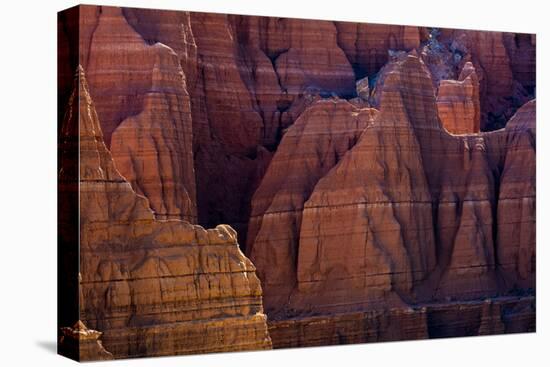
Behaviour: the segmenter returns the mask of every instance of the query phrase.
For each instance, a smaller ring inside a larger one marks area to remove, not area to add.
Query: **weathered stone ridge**
[[[293,184],[312,179],[301,199],[295,199],[277,208],[277,221],[267,211],[263,218],[251,217],[250,228],[267,226],[271,235],[260,238],[250,237],[253,261],[257,261],[260,277],[266,285],[265,304],[271,315],[278,315],[340,312],[439,301],[452,298],[465,300],[506,294],[514,289],[534,289],[535,165],[535,101],[530,102],[520,109],[503,130],[478,135],[452,136],[443,129],[438,117],[436,99],[429,72],[420,58],[412,54],[397,61],[381,86],[380,111],[364,129],[358,141],[321,177],[306,169],[288,170],[286,178]],[[286,146],[281,144],[253,200],[253,207],[261,207],[285,193],[286,188],[269,176],[282,177],[276,163],[285,153]],[[290,226],[280,218],[290,214],[295,219]],[[266,265],[268,259],[278,264],[275,270]],[[283,228],[292,228],[289,236],[282,236]],[[287,290],[272,286],[279,282],[287,285]],[[280,280],[275,274],[282,268]]]
[[[78,186],[80,194],[80,320],[91,329],[102,331],[103,347],[116,358],[214,352],[271,348],[261,297],[261,287],[253,265],[240,251],[234,230],[225,224],[208,230],[181,220],[157,221],[147,199],[136,194],[129,183],[119,173],[105,144],[95,107],[89,94],[83,69],[79,66],[73,96],[70,100],[62,133],[68,135],[79,134],[80,170]]]
[[[332,22],[313,22],[305,20],[198,13],[184,13],[139,9],[124,9],[125,18],[148,43],[162,42],[176,51],[188,80],[192,111],[199,222],[205,225],[215,225],[220,222],[232,224],[245,245],[251,198],[275,148],[279,143],[284,130],[293,123],[306,106],[319,95],[353,96],[355,92],[355,76],[345,54],[337,45],[337,30]]]
[[[465,302],[451,302],[447,304],[430,304],[419,307],[414,307],[344,313],[331,315],[303,317],[269,322],[269,332],[273,341],[274,348],[306,347],[376,342],[465,336],[488,335],[523,332],[534,332],[536,320],[534,315],[535,297],[509,297],[500,299]]]
[[[459,75],[465,63],[472,62],[480,83],[480,92],[481,131],[495,130],[504,126],[518,108],[531,99],[535,97],[534,84],[536,83],[535,50],[536,39],[534,35],[484,31],[441,29],[439,39],[438,46],[446,50],[454,61],[455,74]]]
[[[298,261],[298,244],[304,205],[319,179],[328,173],[357,141],[362,132],[372,120],[377,111],[369,108],[359,109],[344,100],[327,100],[316,102],[301,115],[285,134],[277,151],[273,157],[269,167],[252,199],[252,208],[249,227],[247,253],[261,272],[261,278],[269,291],[263,296],[267,305],[286,303],[291,290],[296,282],[296,265]]]
[[[120,172],[131,184],[136,192],[147,197],[158,219],[177,218],[196,223],[197,219],[195,174],[193,160],[193,141],[191,111],[185,76],[175,52],[161,43],[147,44],[126,21],[120,8],[81,6],[80,28],[83,34],[80,38],[80,61],[86,71],[91,93],[94,97],[106,144],[111,150]]]
[[[437,107],[439,117],[444,128],[449,132],[455,134],[461,134],[476,133],[480,132],[480,112],[479,81],[475,69],[469,61],[465,65],[457,81],[451,80],[444,80],[440,81],[437,97]]]
[[[138,193],[147,196],[158,218],[181,218],[209,226],[227,222],[236,228],[241,242],[245,245],[251,206],[251,199],[284,132],[311,102],[320,96],[356,97],[355,81],[366,76],[373,87],[383,76],[382,67],[400,53],[417,50],[429,68],[437,89],[440,81],[447,80],[441,96],[441,119],[452,133],[476,132],[479,113],[479,129],[486,130],[503,126],[515,110],[534,95],[534,51],[536,42],[534,37],[504,33],[444,29],[435,31],[431,28],[199,13],[144,9],[81,6],[79,59],[86,70],[107,142],[122,173]],[[156,116],[155,126],[162,126],[162,137],[157,129],[140,125],[134,136],[117,140],[125,143],[111,146],[111,135],[120,124],[136,126],[147,116]],[[480,91],[475,93],[475,78],[470,82],[458,80],[461,71],[469,61],[475,66]],[[369,88],[374,96],[378,95],[376,88]],[[358,104],[369,107],[362,99]],[[157,152],[163,145],[167,150]]]
[[[60,249],[78,241],[79,276],[71,280],[80,292],[80,313],[62,305],[65,340],[82,360],[197,353],[535,331],[536,230],[536,37],[526,34],[141,9],[79,5],[76,17],[59,17],[61,57],[70,61],[60,67],[59,192],[73,200],[60,206]],[[78,334],[91,336],[80,345]],[[77,67],[76,82],[69,78]]]

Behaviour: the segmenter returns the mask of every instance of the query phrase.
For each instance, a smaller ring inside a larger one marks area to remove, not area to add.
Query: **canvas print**
[[[174,11],[84,5],[61,11],[58,16],[58,351],[78,361],[301,347],[528,332],[535,332],[536,214],[536,36],[532,34]]]

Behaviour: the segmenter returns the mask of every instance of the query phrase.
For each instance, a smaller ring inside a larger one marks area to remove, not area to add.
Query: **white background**
[[[0,76],[0,364],[4,366],[25,365],[33,366],[66,365],[74,363],[55,354],[56,314],[56,12],[77,3],[59,0],[39,1],[5,0],[0,11]],[[532,334],[389,343],[302,349],[132,360],[102,363],[106,366],[141,366],[153,364],[157,366],[341,366],[359,365],[390,366],[401,364],[425,366],[509,366],[550,365],[550,347],[548,285],[550,261],[548,254],[548,238],[549,179],[548,166],[550,140],[547,102],[549,81],[547,69],[550,65],[548,50],[550,20],[543,0],[489,1],[450,0],[428,1],[365,0],[359,1],[242,0],[210,1],[206,0],[154,1],[101,1],[106,5],[115,5],[323,19],[530,32],[537,32],[537,134],[538,138],[537,171],[538,175],[537,258],[537,334]]]

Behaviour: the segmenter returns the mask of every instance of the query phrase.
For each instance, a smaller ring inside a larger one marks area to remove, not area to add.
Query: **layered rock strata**
[[[269,348],[255,267],[236,249],[238,241],[252,259],[262,281],[265,306],[275,347],[513,332],[534,330],[534,297],[503,297],[535,293],[535,47],[535,35],[261,17],[88,6],[79,6],[78,17],[60,18],[60,44],[69,63],[60,67],[60,105],[70,104],[64,120],[73,121],[79,113],[86,116],[81,143],[84,173],[78,171],[78,122],[64,128],[60,141],[60,190],[77,201],[79,181],[83,208],[90,219],[81,223],[84,278],[79,282],[84,312],[75,316],[72,307],[61,304],[60,315],[72,315],[63,325],[82,319],[90,328],[100,330],[106,347],[116,357]],[[79,207],[61,207],[60,225],[61,247],[72,242],[71,224]],[[79,62],[87,71],[87,89],[71,95],[70,75]],[[85,112],[77,109],[75,98],[83,94]],[[206,231],[187,222],[217,228]]]
[[[431,304],[415,307],[354,312],[331,315],[303,317],[269,322],[269,332],[273,341],[274,348],[306,347],[376,342],[464,336],[488,335],[535,331],[536,320],[534,315],[535,301],[534,297],[492,299],[467,302],[451,302],[447,304]]]
[[[410,51],[419,47],[422,41],[426,39],[426,32],[420,27],[346,22],[334,22],[338,31],[337,37],[339,45],[345,53],[355,72],[358,79],[367,76],[374,76],[384,64],[388,62],[390,57],[388,51],[391,50],[399,50]]]
[[[157,221],[146,198],[135,193],[130,184],[120,175],[104,142],[97,114],[89,93],[83,69],[79,68],[73,97],[68,107],[62,134],[79,134],[80,178],[74,185],[78,185],[80,196],[80,268],[79,279],[80,301],[80,320],[91,328],[103,332],[103,345],[115,358],[213,352],[272,348],[267,330],[266,317],[263,313],[260,284],[255,274],[255,268],[239,249],[235,231],[225,224],[209,230],[180,220]]]
[[[277,295],[266,292],[266,306],[272,315],[302,315],[321,312],[339,312],[426,302],[451,298],[468,299],[506,294],[516,288],[534,288],[535,167],[534,100],[521,108],[504,129],[492,133],[455,137],[444,131],[438,118],[436,100],[429,72],[419,57],[411,54],[397,62],[383,84],[380,113],[376,114],[372,123],[367,125],[358,141],[337,163],[321,176],[304,169],[289,170],[290,157],[283,164],[292,184],[311,179],[310,191],[302,191],[303,196],[277,208],[278,216],[291,214],[299,218],[288,237],[280,235],[288,225],[282,220],[272,221],[269,211],[261,218],[251,217],[251,228],[265,225],[271,236],[254,242],[251,255],[267,288],[277,283],[277,276],[270,276],[271,269],[261,259],[265,257],[278,264],[276,268],[285,270],[281,282],[293,286],[291,293],[286,290]],[[253,208],[280,196],[287,197],[285,186],[275,185],[270,175],[278,176],[278,157],[294,156],[281,144],[253,200]],[[283,265],[277,251],[293,248],[294,254]],[[296,274],[296,283],[289,282],[290,274]]]
[[[476,133],[480,132],[480,110],[479,81],[475,69],[469,61],[464,66],[457,81],[451,80],[441,80],[437,96],[437,105],[438,115],[444,128],[449,132],[455,134],[463,134]]]
[[[343,52],[337,45],[337,31],[333,23],[302,20],[236,16],[217,14],[174,12],[139,9],[124,9],[117,17],[117,23],[127,23],[117,31],[130,39],[137,38],[150,45],[165,44],[177,54],[186,79],[186,87],[190,95],[193,132],[195,169],[199,223],[210,226],[227,222],[236,228],[244,243],[250,211],[250,200],[259,182],[258,173],[263,172],[283,132],[318,94],[328,95],[353,96],[355,92],[355,75]],[[98,113],[108,136],[111,118],[108,112],[103,114],[103,105],[98,102]],[[139,95],[139,99],[146,98],[147,90],[138,91],[130,84],[121,82],[121,87]],[[100,83],[90,81],[92,94],[106,94]],[[121,106],[124,114],[133,115],[134,108]],[[100,50],[91,48],[89,54],[100,54]],[[117,101],[111,99],[111,105],[118,105]],[[102,7],[102,17],[108,8]],[[120,158],[114,153],[115,162]],[[88,78],[96,78],[93,72]],[[103,115],[108,116],[104,124]]]
[[[87,71],[108,147],[112,148],[115,161],[121,160],[119,169],[139,194],[147,195],[158,218],[181,218],[209,226],[227,222],[237,229],[241,242],[245,244],[251,206],[250,201],[283,134],[309,104],[319,96],[355,97],[355,80],[367,76],[372,88],[380,76],[380,70],[397,52],[428,49],[425,58],[437,87],[440,80],[457,79],[466,62],[473,62],[480,84],[480,129],[485,130],[501,126],[534,92],[534,36],[454,30],[432,32],[429,28],[355,23],[181,12],[141,9],[80,6],[80,61]],[[139,135],[127,139],[126,147],[111,146],[111,133],[126,119],[131,120],[124,125],[135,125],[136,115],[146,116],[153,109],[158,120],[154,125],[173,132],[160,137],[150,128],[141,127]],[[156,146],[167,145],[167,150],[181,152],[178,159],[167,160],[163,151],[155,162]],[[352,102],[360,107],[376,105],[358,98]],[[137,138],[148,141],[145,147],[133,147]],[[154,87],[154,75],[165,75]],[[181,83],[180,67],[184,75]],[[176,99],[183,103],[174,105]]]
[[[304,205],[319,179],[328,173],[357,141],[362,131],[371,123],[376,111],[372,109],[359,109],[346,101],[340,100],[326,100],[316,102],[301,115],[296,122],[285,134],[277,151],[273,157],[268,169],[252,199],[252,208],[249,227],[247,253],[261,272],[260,276],[268,292],[263,295],[267,307],[286,303],[289,295],[296,282],[296,264],[298,264],[298,244]]]
[[[195,172],[193,158],[193,139],[190,103],[186,85],[186,79],[176,54],[172,49],[160,43],[149,44],[140,37],[125,20],[121,8],[82,6],[80,10],[80,60],[87,73],[91,93],[94,98],[107,145],[111,150],[120,172],[131,184],[136,193],[147,196],[157,219],[184,219],[193,223],[197,221]]]
[[[450,53],[454,62],[454,68],[460,71],[465,62],[472,62],[478,76],[480,85],[481,126],[482,131],[494,130],[503,127],[519,107],[534,97],[535,71],[535,36],[518,34],[514,35],[501,32],[441,29],[440,45]]]

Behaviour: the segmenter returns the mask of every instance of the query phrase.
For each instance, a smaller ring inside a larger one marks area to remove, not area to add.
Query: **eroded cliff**
[[[439,120],[435,95],[429,71],[419,57],[411,54],[396,62],[381,86],[380,112],[372,115],[372,121],[366,124],[356,144],[347,144],[347,152],[335,155],[318,143],[314,148],[301,147],[312,152],[323,152],[333,159],[332,164],[322,165],[324,171],[292,167],[295,163],[308,158],[306,154],[294,155],[283,140],[253,200],[253,208],[265,207],[265,203],[272,203],[275,214],[266,209],[262,217],[252,216],[250,228],[260,227],[249,235],[252,261],[258,264],[260,277],[266,285],[265,305],[272,314],[335,312],[426,302],[451,298],[465,300],[505,294],[515,288],[534,288],[535,166],[535,102],[531,101],[521,108],[502,131],[474,135],[454,136],[446,132]],[[333,118],[327,125],[338,126],[340,120],[354,121],[354,114],[372,111],[347,109],[347,117]],[[289,197],[287,186],[278,184],[281,180],[306,188],[282,202],[280,197]],[[306,133],[294,139],[327,139],[328,128],[316,135]],[[293,289],[273,295],[271,284],[282,283]],[[295,124],[297,135],[301,120],[307,117],[313,106]],[[325,113],[328,117],[330,103],[324,102]],[[286,169],[286,175],[279,173],[281,163]],[[283,218],[289,215],[294,219],[288,223]],[[264,228],[269,235],[259,236]],[[278,264],[273,270],[268,263]]]
[[[274,347],[279,347],[485,334],[535,330],[535,109],[535,36],[523,34],[123,8],[80,6],[78,48],[64,51],[86,69],[87,90],[79,90],[84,104],[80,124],[92,126],[81,131],[81,198],[83,207],[82,322],[103,333],[105,347],[114,357],[264,348],[270,347],[256,271],[262,283],[263,298]],[[60,27],[60,44],[71,44],[74,25],[68,18]],[[60,101],[70,98],[70,83],[62,78]],[[79,158],[69,152],[73,130],[65,144],[67,163]],[[69,119],[77,116],[74,101],[69,103]],[[253,262],[239,252],[237,242]],[[198,224],[217,229],[204,231]],[[214,341],[223,333],[224,343]]]
[[[242,246],[246,243],[252,198],[284,132],[314,99],[331,96],[353,99],[356,95],[355,81],[368,76],[374,107],[378,107],[379,93],[375,87],[384,77],[384,66],[400,53],[417,50],[430,70],[436,91],[440,82],[446,85],[440,95],[442,120],[451,132],[463,133],[502,127],[514,111],[534,95],[534,36],[503,33],[370,24],[168,11],[161,10],[80,6],[79,46],[76,52],[87,74],[107,143],[120,170],[137,192],[148,197],[158,218],[180,218],[207,226],[228,223],[236,229]],[[476,92],[475,82],[459,81],[461,71],[469,61],[474,66],[480,90]],[[116,136],[135,130],[134,134],[111,143],[113,132],[120,126]],[[67,30],[60,43],[71,37]],[[144,121],[159,120],[148,126]]]
[[[103,346],[116,358],[260,349],[271,349],[271,341],[267,332],[266,317],[263,313],[260,282],[255,274],[255,268],[239,249],[235,231],[225,224],[208,230],[181,220],[160,221],[156,219],[147,199],[137,194],[116,168],[110,152],[106,148],[95,107],[89,93],[83,69],[79,66],[75,82],[75,88],[68,104],[62,131],[62,152],[71,157],[71,150],[79,149],[79,182],[64,182],[62,192],[79,190],[80,236],[79,263],[80,319],[88,328],[101,331]],[[87,359],[88,355],[81,351],[78,359]]]

